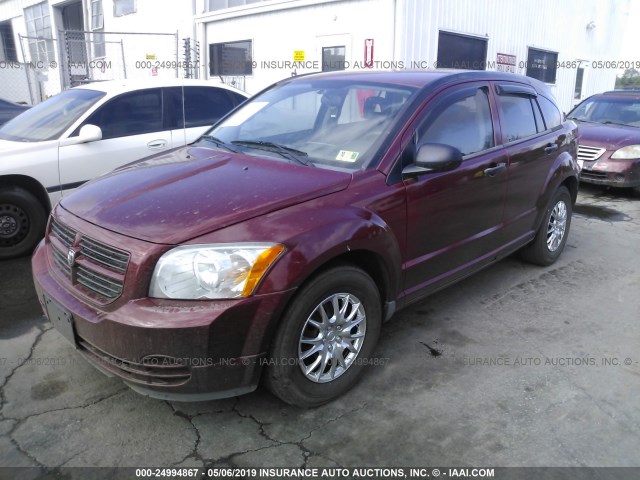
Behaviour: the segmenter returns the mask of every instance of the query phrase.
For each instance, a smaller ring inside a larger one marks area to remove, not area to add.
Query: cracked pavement
[[[558,263],[546,269],[525,264],[512,257],[400,313],[384,327],[375,356],[378,362],[349,394],[325,406],[307,411],[287,406],[263,390],[241,397],[209,402],[181,403],[156,400],[135,394],[117,379],[107,378],[84,361],[43,318],[31,283],[29,259],[0,261],[0,466],[167,466],[308,467],[393,466],[640,466],[640,417],[640,323],[640,195],[584,185],[581,190],[566,250]]]

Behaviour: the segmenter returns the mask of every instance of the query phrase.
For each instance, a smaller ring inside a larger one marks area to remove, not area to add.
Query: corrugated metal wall
[[[593,62],[619,60],[620,47],[630,0],[517,0],[398,0],[397,24],[402,26],[396,33],[396,56],[408,62],[412,60],[425,60],[432,64],[437,58],[438,32],[442,30],[487,37],[487,61],[495,61],[497,52],[517,56],[517,63],[524,65],[527,59],[528,46],[558,52],[558,62],[585,60],[581,65],[586,66],[582,98],[590,94],[613,88],[618,70],[609,68],[594,68]],[[558,68],[556,83],[551,87],[563,110],[568,111],[574,103],[573,95],[577,70],[573,68]],[[595,29],[586,29],[589,22],[595,22]],[[518,68],[517,73],[525,74],[527,68]]]
[[[421,62],[421,66],[432,66],[437,59],[439,30],[487,37],[487,62],[495,61],[497,53],[516,55],[518,64],[525,65],[529,47],[558,52],[558,61],[584,60],[585,71],[582,97],[614,87],[617,70],[610,68],[593,68],[593,62],[600,60],[617,60],[630,0],[349,0],[311,3],[301,0],[280,3],[268,11],[233,18],[232,14],[200,16],[197,21],[202,23],[201,40],[204,55],[210,43],[252,39],[254,60],[292,60],[293,50],[304,50],[308,59],[320,60],[322,37],[329,41],[332,34],[337,41],[348,43],[347,61],[363,61],[364,38],[374,38],[376,60],[410,65],[412,61]],[[566,112],[575,104],[574,91],[577,69],[559,67],[555,84],[550,87]],[[258,68],[244,80],[247,90],[252,93],[292,73],[288,71]],[[586,29],[589,22],[595,22],[595,29]],[[517,73],[525,73],[527,68],[518,68]]]

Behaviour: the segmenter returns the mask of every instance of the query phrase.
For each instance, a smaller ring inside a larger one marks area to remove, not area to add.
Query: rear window
[[[512,142],[538,133],[530,96],[506,95],[499,95],[498,102],[502,113],[503,123],[502,127],[503,139],[505,143]]]
[[[547,129],[552,129],[562,124],[562,117],[560,112],[556,106],[552,102],[546,98],[542,96],[538,96],[537,100],[542,112],[546,125]]]

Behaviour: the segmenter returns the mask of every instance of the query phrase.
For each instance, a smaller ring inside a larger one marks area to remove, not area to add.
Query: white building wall
[[[321,70],[319,68],[284,68],[280,67],[268,68],[262,62],[292,62],[295,49],[305,51],[305,66],[322,65],[322,47],[340,45],[346,46],[346,63],[364,62],[364,39],[375,38],[374,50],[376,58],[388,60],[393,58],[393,32],[394,0],[351,0],[325,2],[287,1],[258,3],[246,8],[222,11],[197,17],[196,24],[205,24],[204,37],[200,36],[203,69],[202,74],[208,77],[209,45],[215,43],[248,40],[253,41],[253,59],[256,64],[252,74],[244,79],[244,91],[255,93],[271,84],[295,73],[300,74]]]
[[[617,70],[610,68],[594,68],[592,62],[618,60],[630,0],[547,0],[525,1],[499,0],[398,0],[397,59],[404,60],[425,59],[432,63],[437,60],[439,30],[482,36],[488,39],[487,61],[495,61],[497,53],[516,55],[518,65],[526,65],[528,47],[558,52],[558,62],[585,60],[581,65],[586,67],[582,98],[595,93],[614,88]],[[573,97],[577,70],[573,68],[558,68],[556,83],[550,86],[562,109],[568,111],[576,101]],[[516,73],[526,74],[525,68],[518,68]],[[587,29],[587,25],[593,21],[596,28]]]
[[[487,38],[487,62],[495,62],[497,53],[515,55],[520,66],[516,73],[525,74],[528,47],[557,52],[559,62],[582,60],[581,66],[585,67],[582,98],[594,93],[614,88],[617,69],[594,67],[592,62],[618,60],[630,0],[316,0],[274,0],[197,15],[196,24],[202,51],[202,74],[208,77],[209,47],[212,43],[253,40],[253,60],[258,63],[252,74],[243,79],[245,91],[253,93],[293,73],[293,69],[274,69],[260,68],[263,60],[293,60],[293,50],[305,50],[307,60],[321,61],[321,46],[330,43],[333,34],[337,44],[347,44],[347,62],[364,61],[364,39],[374,38],[374,55],[377,68],[410,68],[413,60],[432,67],[437,58],[438,32],[442,30]],[[562,109],[568,111],[578,100],[573,99],[577,69],[573,68],[558,68],[555,83],[550,86]],[[196,12],[204,11],[204,0],[197,0]],[[297,74],[321,70],[297,68]],[[586,29],[589,22],[594,22],[596,28]]]

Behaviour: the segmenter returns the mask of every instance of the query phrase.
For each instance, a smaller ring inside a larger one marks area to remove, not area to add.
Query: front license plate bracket
[[[77,348],[77,344],[74,326],[74,323],[72,314],[51,299],[44,295],[43,294],[44,303],[49,320],[59,333],[75,347],[73,348]]]

